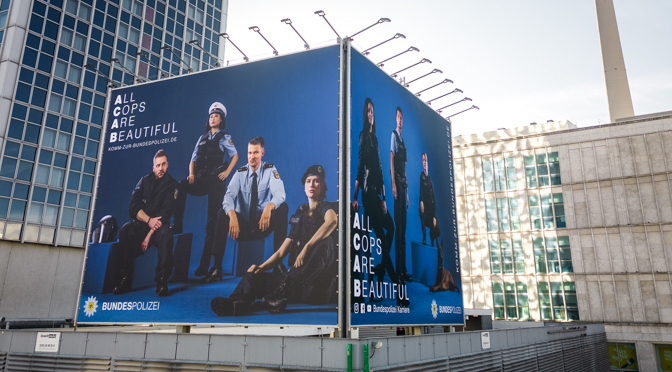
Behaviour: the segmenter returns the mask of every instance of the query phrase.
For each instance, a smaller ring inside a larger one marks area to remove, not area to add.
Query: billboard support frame
[[[351,326],[350,321],[350,256],[349,251],[351,242],[350,237],[350,165],[351,161],[350,154],[351,150],[350,137],[350,46],[350,39],[346,37],[340,41],[340,71],[341,83],[339,87],[340,92],[339,113],[340,117],[339,124],[340,143],[339,156],[339,191],[340,201],[339,241],[343,242],[339,250],[339,261],[343,263],[340,267],[339,294],[339,313],[340,337],[349,339]]]

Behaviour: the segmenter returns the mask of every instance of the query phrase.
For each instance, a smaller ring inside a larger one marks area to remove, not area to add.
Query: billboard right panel
[[[404,325],[463,324],[463,304],[456,215],[450,123],[443,118],[357,51],[351,50],[351,148],[352,242],[350,251],[351,275],[351,325]]]

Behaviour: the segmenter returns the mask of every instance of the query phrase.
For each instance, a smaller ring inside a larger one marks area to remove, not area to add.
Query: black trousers
[[[206,265],[209,264],[211,247],[214,241],[215,231],[217,224],[217,213],[222,207],[222,201],[226,189],[225,182],[220,180],[216,175],[205,177],[196,177],[193,184],[189,184],[188,179],[184,179],[179,183],[174,216],[175,225],[181,229],[183,225],[183,218],[186,204],[187,194],[197,196],[208,195],[207,208],[207,217],[205,231],[205,238],[204,247],[201,259],[201,263],[207,260]]]
[[[377,238],[381,240],[381,263],[376,266],[377,274],[381,280],[385,270],[393,283],[399,283],[398,277],[395,271],[390,255],[391,247],[394,236],[395,224],[388,210],[384,215],[381,207],[382,201],[380,197],[376,195],[367,195],[366,193],[362,195],[362,201],[365,211],[365,216],[369,217],[369,222],[370,226]]]
[[[407,194],[407,187],[406,183],[395,180],[395,182],[397,193],[397,197],[394,202],[395,239],[395,247],[396,271],[398,275],[407,273],[406,262],[406,241],[405,237],[407,218],[407,206],[406,202]]]
[[[150,230],[149,225],[134,220],[123,225],[120,231],[120,244],[122,252],[122,277],[132,277],[134,268],[134,259],[144,254],[141,247],[142,242]],[[150,239],[150,246],[157,246],[158,258],[158,263],[155,272],[155,282],[167,280],[171,276],[173,268],[173,235],[168,224],[164,223],[160,228],[156,230]]]
[[[437,220],[436,226],[434,226],[434,220],[435,216],[432,212],[431,214],[426,212],[424,213],[419,210],[419,214],[421,223],[421,228],[423,236],[423,240],[427,239],[426,238],[426,228],[429,228],[431,242],[435,240],[439,237],[441,233],[439,225]]]
[[[284,274],[268,272],[261,272],[256,275],[247,271],[229,298],[235,301],[242,301],[251,304],[257,300],[271,294],[282,282],[285,278]]]
[[[242,215],[236,212],[240,230],[239,235],[237,240],[243,241],[250,240],[264,239],[274,232],[273,243],[274,252],[278,250],[287,237],[288,219],[288,207],[286,203],[283,203],[271,212],[269,227],[265,231],[261,231],[258,226],[258,222],[251,223],[244,219]],[[224,256],[227,240],[227,236],[229,229],[230,218],[223,209],[220,208],[217,217],[217,226],[214,241],[210,251],[215,257],[215,265],[217,265],[217,260]]]

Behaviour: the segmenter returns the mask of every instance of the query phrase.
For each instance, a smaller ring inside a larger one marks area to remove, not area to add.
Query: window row
[[[532,230],[561,228],[566,228],[566,221],[564,207],[564,201],[562,193],[552,193],[554,194],[528,195],[528,203],[530,219],[530,225]],[[498,232],[521,231],[520,213],[520,209],[518,197],[512,197],[508,198],[485,199],[487,232]]]
[[[524,157],[525,182],[526,188],[530,188],[545,187],[553,185],[561,185],[561,178],[558,151],[546,154],[537,154]],[[483,179],[484,192],[512,190],[518,189],[515,161],[514,156],[504,157],[497,155],[485,157],[482,161]]]
[[[541,320],[553,320],[558,321],[579,320],[578,304],[577,300],[575,282],[551,282],[539,281],[537,284],[537,289],[539,301],[540,317]],[[528,297],[528,288],[526,283],[518,282],[493,282],[492,286],[494,310],[494,319],[519,319],[521,320],[530,319],[530,309]]]
[[[540,274],[551,273],[573,273],[573,268],[570,245],[568,236],[558,236],[560,237],[533,238],[533,247],[535,267],[536,273]],[[489,240],[489,246],[490,268],[492,274],[523,274],[526,272],[525,263],[525,257],[522,240],[520,239],[501,239],[499,240]]]

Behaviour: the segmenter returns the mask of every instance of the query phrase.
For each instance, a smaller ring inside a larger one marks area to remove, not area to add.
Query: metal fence
[[[481,332],[453,333],[351,340],[313,337],[237,336],[196,334],[178,334],[65,331],[61,333],[59,353],[38,353],[34,352],[37,331],[6,330],[0,333],[0,371],[335,371],[347,371],[347,346],[352,343],[353,371],[363,371],[364,345],[381,342],[381,349],[371,348],[370,369],[376,371],[609,371],[609,364],[605,331],[602,324],[577,327],[548,327],[508,330],[490,330],[490,349],[482,349]]]

